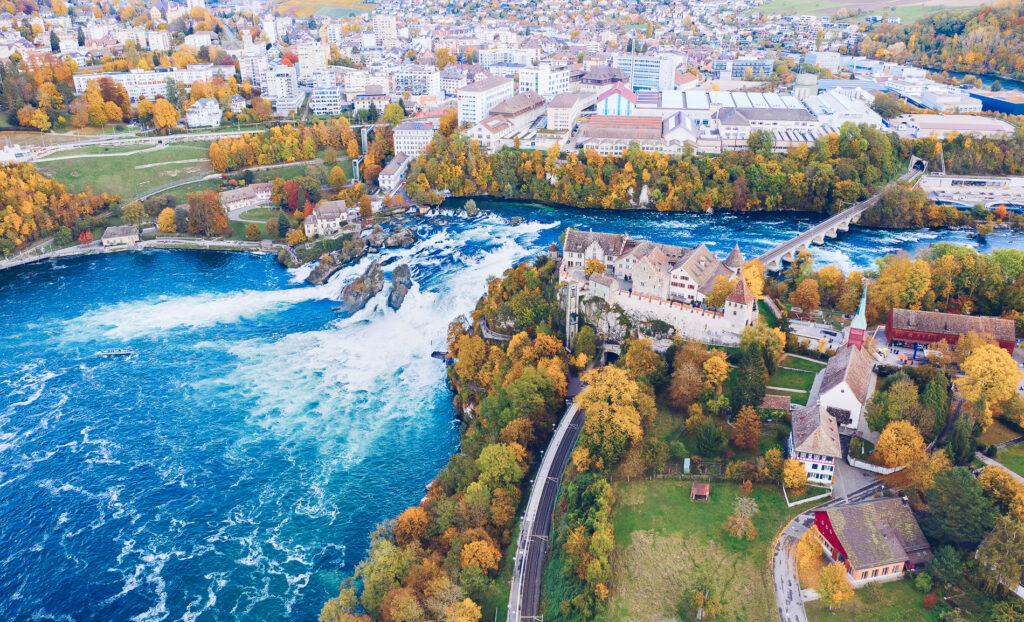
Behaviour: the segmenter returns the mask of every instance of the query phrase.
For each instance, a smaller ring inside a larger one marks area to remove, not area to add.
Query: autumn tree
[[[199,193],[192,193],[187,196],[188,208],[188,229],[189,233],[207,236],[224,234],[229,228],[227,216],[221,205],[219,194],[213,190],[207,190]]]
[[[173,233],[177,232],[175,209],[169,207],[164,209],[159,213],[157,224],[159,230],[164,233]]]
[[[328,179],[328,183],[332,190],[336,192],[344,188],[348,181],[347,177],[344,171],[341,167],[336,165],[331,168]]]
[[[967,403],[977,403],[984,396],[987,404],[998,404],[1004,402],[1014,396],[1022,375],[1014,360],[1006,350],[996,345],[987,344],[978,348],[967,357],[962,366],[965,376],[954,380],[954,384]],[[984,428],[991,424],[991,417],[985,417],[980,422]]]
[[[925,443],[918,429],[907,421],[893,421],[886,425],[879,437],[876,447],[876,451],[883,466],[890,468],[904,467],[923,458],[925,454]]]
[[[643,430],[653,422],[655,411],[654,397],[650,388],[631,379],[625,370],[615,367],[602,367],[587,372],[583,377],[583,382],[590,386],[576,398],[578,406],[588,414],[580,436],[580,446],[588,448],[599,469],[617,464],[629,446],[638,444],[643,439]]]
[[[153,115],[153,123],[155,128],[161,130],[166,130],[176,126],[180,117],[178,111],[170,102],[163,98],[159,98],[154,102]]]
[[[750,540],[755,539],[758,533],[753,523],[753,516],[760,512],[755,499],[748,497],[737,497],[733,506],[733,514],[727,517],[724,527],[733,537]]]
[[[711,291],[706,296],[704,301],[709,307],[719,308],[723,306],[727,298],[735,288],[735,282],[730,280],[725,276],[717,276],[713,282]]]
[[[799,307],[803,313],[811,313],[820,309],[821,305],[818,282],[814,279],[809,278],[802,281],[790,295],[789,301],[795,307]]]
[[[703,384],[704,388],[719,392],[727,379],[732,367],[727,363],[725,351],[716,349],[710,352],[710,356],[705,360],[702,366]]]
[[[686,342],[676,349],[673,359],[673,371],[671,375],[669,389],[669,397],[674,407],[680,410],[684,410],[688,408],[698,400],[704,388],[702,380],[704,362],[708,360],[710,353],[698,342]]]
[[[733,440],[737,447],[750,451],[756,450],[758,446],[761,426],[761,420],[754,408],[748,405],[741,408],[735,419],[734,423]]]
[[[422,538],[429,522],[430,518],[426,511],[421,506],[415,506],[407,509],[396,519],[393,531],[396,543],[400,546],[405,546]]]
[[[261,237],[261,233],[259,227],[256,223],[250,223],[246,225],[244,232],[247,240],[252,241],[258,241]]]
[[[800,585],[806,588],[816,588],[819,584],[820,572],[825,564],[823,554],[822,537],[813,523],[801,536],[796,545],[796,564]]]
[[[807,482],[807,473],[803,465],[799,460],[788,458],[784,460],[783,469],[783,485],[788,489],[796,491],[801,491],[805,489]]]
[[[816,590],[830,611],[840,608],[843,603],[853,597],[853,588],[848,580],[845,566],[838,562],[827,565],[821,572],[818,586]]]
[[[653,350],[650,340],[638,338],[628,338],[623,345],[625,352],[622,357],[622,364],[632,379],[643,382],[652,386],[658,386],[663,382],[665,374],[665,363],[661,356]]]
[[[496,570],[501,559],[501,554],[493,544],[487,540],[482,539],[471,542],[464,546],[461,552],[460,559],[462,567],[476,566],[485,572]]]
[[[140,225],[146,221],[146,215],[144,207],[142,203],[138,201],[132,201],[123,208],[122,216],[125,221],[136,226]]]

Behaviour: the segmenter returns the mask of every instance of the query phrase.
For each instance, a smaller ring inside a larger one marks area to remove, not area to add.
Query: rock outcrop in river
[[[339,261],[330,254],[323,254],[320,259],[319,262],[306,278],[306,282],[310,284],[317,285],[324,283],[338,270],[343,267],[343,263]]]
[[[353,313],[363,308],[369,300],[383,289],[385,278],[378,262],[374,261],[367,269],[362,276],[358,277],[351,283],[345,286],[341,294],[342,301],[341,310],[349,313]]]
[[[412,246],[417,240],[415,232],[407,228],[396,228],[385,241],[384,245],[388,248],[402,247],[405,248]]]
[[[401,306],[413,283],[411,276],[411,270],[407,264],[400,264],[393,270],[391,279],[392,285],[392,289],[389,298],[389,304],[393,309],[398,310]]]

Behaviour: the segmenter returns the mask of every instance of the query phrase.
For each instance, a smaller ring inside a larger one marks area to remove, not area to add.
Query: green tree
[[[1004,593],[1020,584],[1020,578],[1024,569],[1024,524],[1010,517],[1000,516],[996,521],[994,529],[985,536],[976,553],[976,559],[978,563],[978,570],[986,592],[991,593]]]
[[[515,451],[508,445],[501,443],[496,443],[485,446],[477,460],[477,467],[480,474],[478,480],[493,490],[497,488],[509,488],[518,484],[524,473],[516,458]]]
[[[696,436],[697,449],[699,454],[706,458],[710,458],[718,456],[726,439],[714,422],[708,419],[698,430]]]
[[[405,110],[397,103],[389,103],[385,108],[383,114],[383,119],[391,125],[397,125],[405,118]]]
[[[363,607],[372,614],[376,614],[382,602],[389,591],[400,586],[402,578],[404,578],[415,561],[415,554],[409,549],[401,549],[393,542],[377,532],[372,539],[367,557],[356,567],[355,576],[364,584],[360,600]]]
[[[733,409],[740,409],[745,406],[760,407],[766,393],[767,374],[762,356],[757,349],[749,349],[743,352],[738,368],[734,372],[730,402]]]
[[[575,355],[583,354],[587,356],[588,360],[593,360],[596,355],[596,336],[593,327],[585,325],[578,331],[573,344],[573,350]]]
[[[932,540],[964,547],[975,546],[993,527],[996,513],[995,508],[984,494],[981,485],[967,467],[957,467],[938,473],[935,477],[934,486],[926,491],[926,499],[930,512],[925,518],[922,524],[924,531]]]
[[[933,558],[929,563],[927,567],[928,572],[936,579],[944,583],[951,584],[957,583],[961,578],[963,574],[963,560],[957,549],[949,545],[944,545],[937,548],[934,552]]]
[[[291,223],[287,216],[283,212],[279,214],[277,219],[278,235],[282,237],[287,234],[287,233],[292,227]]]

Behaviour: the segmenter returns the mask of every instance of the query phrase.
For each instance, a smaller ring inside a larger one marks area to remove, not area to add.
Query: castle
[[[580,297],[601,299],[610,307],[618,306],[628,314],[642,320],[660,320],[672,326],[678,336],[703,342],[730,345],[738,344],[741,331],[758,320],[756,301],[744,279],[738,277],[744,260],[737,245],[723,263],[703,245],[692,248],[635,240],[624,234],[589,232],[570,229],[566,232],[560,269],[562,281],[576,283]],[[708,308],[702,304],[719,276],[738,281],[721,308]],[[603,273],[584,274],[588,260],[598,260],[604,267]]]

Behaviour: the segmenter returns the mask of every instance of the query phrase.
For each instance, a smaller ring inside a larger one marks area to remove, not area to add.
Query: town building
[[[968,209],[976,205],[991,207],[1002,205],[1024,206],[1024,176],[951,175],[929,174],[921,177],[918,186],[925,192],[929,199],[942,204]]]
[[[388,194],[392,193],[398,189],[405,177],[408,170],[411,159],[408,155],[402,152],[398,152],[386,166],[381,171],[378,177],[378,186]]]
[[[295,53],[298,58],[297,66],[298,70],[298,81],[303,84],[308,84],[312,82],[315,74],[327,70],[327,52],[325,46],[319,41],[307,40],[294,47]]]
[[[314,87],[311,93],[309,103],[309,108],[312,113],[316,115],[340,115],[342,111],[345,100],[343,91],[340,87],[336,86],[318,86]]]
[[[405,153],[412,157],[419,156],[432,139],[437,129],[437,124],[431,120],[423,120],[413,119],[404,121],[394,128],[393,133],[395,151]]]
[[[912,138],[933,138],[944,140],[953,134],[962,134],[998,138],[1012,136],[1016,129],[1014,125],[998,118],[970,115],[962,115],[909,114],[899,116],[890,122],[892,126],[901,137]]]
[[[627,76],[634,91],[670,91],[674,89],[675,73],[678,64],[677,59],[673,56],[649,56],[630,54],[618,54],[613,57],[613,66]]]
[[[434,68],[415,65],[404,66],[394,73],[392,77],[393,91],[399,94],[408,92],[411,96],[438,96],[442,94],[441,83],[441,73]]]
[[[859,125],[868,125],[877,129],[883,129],[883,121],[881,116],[866,103],[860,100],[850,98],[838,91],[833,90],[820,93],[803,99],[803,103],[815,118],[824,125],[839,128],[845,123],[849,122]]]
[[[539,118],[544,114],[546,106],[543,96],[531,91],[526,91],[513,96],[500,102],[491,109],[490,113],[485,119],[469,128],[467,133],[469,137],[480,142],[483,148],[493,152],[498,146],[499,141],[528,128]]]
[[[483,120],[497,104],[511,97],[514,92],[514,84],[512,80],[500,77],[487,78],[465,85],[458,90],[458,118],[460,123],[476,124]]]
[[[237,114],[243,111],[248,106],[246,99],[242,96],[238,94],[231,95],[229,102],[229,109],[232,113]]]
[[[808,482],[815,485],[831,487],[834,480],[836,464],[842,457],[842,452],[837,422],[834,416],[829,413],[827,407],[820,403],[794,410],[791,415],[792,429],[787,444],[788,455],[802,463],[807,475]]]
[[[857,504],[841,505],[829,509],[815,511],[814,526],[821,535],[825,554],[834,562],[843,564],[852,583],[856,587],[875,581],[901,580],[905,571],[923,569],[932,556],[928,542],[903,497],[868,500]]]
[[[198,100],[190,107],[186,111],[186,122],[189,128],[206,127],[215,127],[220,125],[223,113],[217,100],[211,97],[206,97]]]
[[[971,91],[968,96],[980,100],[982,104],[982,110],[1003,113],[1013,115],[1024,115],[1024,94],[1019,91],[1003,91],[999,92],[987,91]]]
[[[333,201],[323,201],[313,208],[312,214],[303,221],[304,232],[307,238],[339,234],[347,223],[347,208],[344,200],[335,200]]]
[[[124,87],[130,99],[136,101],[143,96],[152,101],[158,96],[166,95],[169,80],[190,86],[197,81],[206,81],[218,76],[228,79],[234,74],[234,66],[213,65],[208,63],[191,64],[185,69],[161,68],[152,71],[136,70],[124,72],[78,73],[73,76],[73,80],[76,94],[84,93],[92,81],[104,78],[109,78]]]
[[[170,48],[169,36],[167,31],[148,31],[147,33],[148,49],[152,51],[168,51]]]
[[[239,70],[242,81],[247,82],[256,87],[263,88],[263,75],[269,68],[269,61],[265,50],[259,49],[250,49],[245,51],[237,57],[239,64]]]
[[[774,60],[770,59],[742,58],[738,59],[718,59],[712,62],[711,70],[718,73],[722,79],[742,79],[748,77],[759,79],[769,77],[774,70]]]
[[[549,98],[558,94],[567,92],[569,88],[569,69],[565,67],[554,67],[549,64],[542,64],[537,66],[525,66],[518,70],[520,92],[529,91],[537,93],[545,98]]]
[[[927,346],[943,341],[953,347],[962,335],[972,332],[991,338],[1000,346],[1012,354],[1016,346],[1015,327],[1013,320],[994,317],[965,315],[905,309],[892,309],[888,314],[885,333],[889,345],[902,346]]]
[[[571,92],[558,94],[547,105],[547,130],[564,131],[571,130],[575,124],[576,119],[584,109],[593,104],[595,99],[593,92]]]
[[[295,68],[287,65],[277,65],[264,72],[262,82],[262,96],[273,104],[275,114],[279,116],[286,116],[297,111],[302,102],[303,95],[298,86],[297,73]]]
[[[103,247],[108,247],[122,245],[127,245],[136,243],[140,240],[138,227],[131,225],[122,225],[120,226],[110,226],[105,229],[101,237],[101,243]]]
[[[269,205],[272,188],[272,182],[251,184],[219,193],[221,204],[226,212],[245,210],[255,207]]]
[[[398,45],[398,37],[396,16],[374,11],[371,21],[372,31],[378,46],[384,48],[393,47]]]

